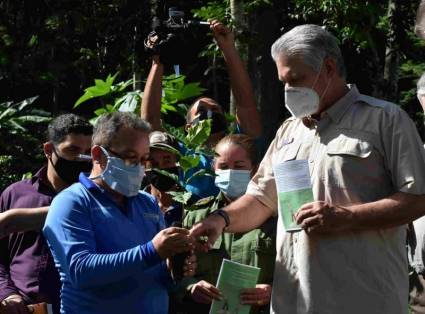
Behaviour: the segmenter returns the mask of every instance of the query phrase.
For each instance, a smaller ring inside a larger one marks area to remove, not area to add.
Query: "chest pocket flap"
[[[282,156],[282,159],[277,161],[278,162],[283,162],[292,160],[296,159],[300,147],[300,143],[294,142],[292,143],[282,147],[283,151],[284,150],[281,156]]]
[[[372,150],[372,146],[370,143],[360,139],[348,137],[345,135],[339,135],[338,137],[330,141],[327,146],[327,155],[345,155],[363,158],[367,158],[371,154]]]

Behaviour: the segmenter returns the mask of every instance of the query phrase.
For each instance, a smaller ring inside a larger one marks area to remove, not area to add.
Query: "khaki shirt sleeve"
[[[425,194],[425,151],[421,140],[414,124],[405,111],[399,109],[385,119],[382,125],[382,138],[384,146],[386,163],[389,169],[394,187],[397,191],[418,195]]]
[[[251,195],[255,197],[262,203],[266,206],[272,209],[277,216],[278,203],[276,187],[274,175],[273,170],[273,156],[277,150],[277,144],[280,139],[279,135],[281,130],[279,130],[275,138],[270,145],[256,173],[250,182],[247,189],[247,194]]]

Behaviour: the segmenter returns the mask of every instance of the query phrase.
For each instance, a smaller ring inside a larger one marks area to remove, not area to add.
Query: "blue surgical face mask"
[[[100,147],[107,158],[107,164],[104,170],[100,175],[96,177],[90,179],[95,179],[100,178],[112,189],[117,192],[125,196],[129,197],[137,195],[140,189],[142,180],[144,176],[144,166],[139,164],[135,165],[129,165],[125,164],[124,160],[120,158],[111,156],[108,153],[106,149],[100,146]]]
[[[225,170],[216,170],[215,184],[225,195],[231,199],[235,199],[243,195],[246,191],[249,182],[251,178],[251,170],[241,170],[227,169]]]

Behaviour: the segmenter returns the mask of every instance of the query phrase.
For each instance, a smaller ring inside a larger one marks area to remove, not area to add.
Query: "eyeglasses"
[[[122,160],[123,160],[126,165],[135,166],[141,165],[142,163],[142,161],[140,160],[136,160],[135,157],[126,157],[119,153],[113,150],[108,147],[104,147],[105,149],[115,157],[117,157]]]

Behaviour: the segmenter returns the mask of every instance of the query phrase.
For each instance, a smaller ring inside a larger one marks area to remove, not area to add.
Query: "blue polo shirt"
[[[127,198],[127,209],[125,214],[109,196],[107,191],[103,190],[83,174],[80,174],[79,183],[74,184],[57,195],[50,206],[43,232],[51,249],[56,265],[59,270],[62,284],[61,293],[61,313],[91,314],[122,313],[168,313],[168,298],[167,289],[171,283],[171,278],[164,261],[162,261],[154,248],[151,240],[164,226],[164,221],[154,197],[142,191],[136,196]]]

